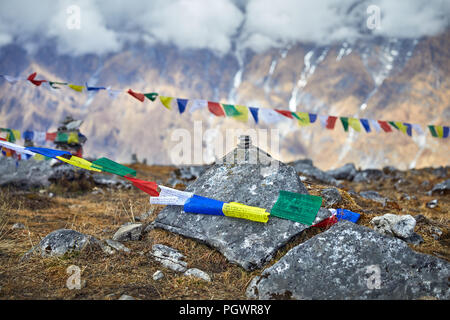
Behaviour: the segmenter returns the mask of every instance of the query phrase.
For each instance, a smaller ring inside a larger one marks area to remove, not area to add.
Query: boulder
[[[348,163],[343,166],[335,169],[326,171],[326,173],[330,175],[335,179],[352,181],[355,176],[357,172],[355,165],[352,163]]]
[[[310,177],[320,182],[331,185],[338,185],[338,181],[329,174],[315,167],[309,159],[305,159],[307,160],[298,160],[291,163],[291,164],[299,174],[305,175]]]
[[[326,300],[362,300],[371,299],[390,300],[399,299],[403,300],[429,297],[446,300],[450,299],[450,290],[448,286],[448,278],[450,274],[450,266],[448,262],[429,255],[418,253],[410,249],[405,242],[395,238],[383,236],[369,228],[346,221],[341,221],[336,224],[326,231],[293,248],[275,264],[263,271],[261,275],[254,278],[248,287],[246,293],[249,298],[264,299],[303,299]]]
[[[375,191],[370,190],[368,191],[363,191],[359,193],[360,196],[366,199],[367,199],[378,202],[382,204],[385,206],[388,199],[382,196],[377,192]]]
[[[376,231],[382,234],[391,235],[404,239],[411,237],[413,235],[416,224],[416,220],[413,216],[409,215],[405,215],[385,214],[386,215],[374,217],[371,221],[371,223]]]
[[[384,176],[383,171],[376,169],[365,169],[367,170],[358,171],[355,175],[353,181],[356,182],[370,183],[370,182],[382,179]]]
[[[153,280],[157,281],[162,279],[163,277],[164,279],[164,275],[162,271],[161,270],[157,270],[153,275],[153,277],[152,275]]]
[[[50,233],[40,241],[38,245],[29,251],[26,255],[27,256],[32,253],[37,253],[44,257],[55,256],[61,256],[67,253],[75,252],[80,251],[86,248],[91,245],[98,245],[100,241],[93,237],[70,229],[60,229]]]
[[[17,165],[15,160],[11,158],[2,156],[0,159],[0,186],[12,186],[25,189],[47,187],[51,184],[48,179],[52,172],[52,168],[49,161],[36,161],[32,158],[27,160],[19,161]]]
[[[258,268],[271,259],[279,248],[309,226],[288,220],[271,217],[266,224],[242,219],[221,216],[187,213],[182,211],[182,206],[167,206],[159,214],[153,223],[155,227],[160,228],[198,240],[215,248],[225,256],[228,260],[241,266],[247,270]],[[227,202],[233,201],[270,210],[277,200],[280,190],[302,193],[307,195],[307,190],[301,182],[294,168],[274,159],[268,154],[253,145],[244,146],[240,145],[217,162],[197,179],[187,187],[186,191],[199,195]],[[330,215],[329,211],[321,208],[318,219],[324,219]]]

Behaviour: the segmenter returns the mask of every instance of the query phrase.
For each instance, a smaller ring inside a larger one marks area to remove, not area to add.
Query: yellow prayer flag
[[[71,143],[78,143],[79,141],[78,137],[78,133],[76,132],[71,132],[68,137],[68,141],[66,141],[70,144]]]
[[[21,134],[19,130],[15,130],[14,129],[10,130],[12,131],[16,140],[20,140],[21,136]]]
[[[36,153],[33,158],[37,161],[41,161],[45,160],[45,156]]]
[[[99,172],[101,172],[102,171],[94,167],[92,163],[86,160],[75,156],[71,156],[70,160],[59,156],[56,156],[56,158],[62,161],[81,168],[88,170]]]
[[[400,131],[406,134],[407,132],[408,127],[403,124],[402,122],[396,121],[394,122],[396,126],[397,126]]]
[[[353,128],[355,131],[360,132],[361,130],[361,125],[359,119],[355,118],[349,118],[348,121],[349,126]]]
[[[82,92],[82,91],[84,87],[84,86],[69,84],[68,85],[69,87],[76,91],[81,92]]]
[[[239,105],[235,105],[235,109],[240,113],[239,115],[232,117],[235,119],[239,121],[246,122],[248,121],[248,108],[245,106]]]
[[[173,99],[173,97],[171,97],[159,96],[161,102],[167,109],[171,110],[172,108],[171,103]]]
[[[295,112],[295,115],[297,115],[298,125],[302,126],[306,126],[310,125],[310,121],[309,114],[305,112]]]
[[[222,206],[222,211],[225,216],[245,219],[258,222],[267,223],[270,214],[263,208],[254,207],[234,202],[226,203]]]
[[[435,130],[438,136],[438,137],[442,138],[443,136],[443,126],[435,126]]]

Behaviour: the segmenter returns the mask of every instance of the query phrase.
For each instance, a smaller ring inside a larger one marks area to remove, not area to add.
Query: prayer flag
[[[57,82],[49,81],[49,84],[51,88],[56,89],[60,89],[59,87],[55,86],[55,84],[62,85],[67,85],[67,83],[63,82]]]
[[[292,115],[291,111],[286,110],[274,109],[275,111],[284,116],[288,118],[293,119],[293,115]]]
[[[133,183],[133,185],[143,191],[152,196],[159,196],[159,193],[157,189],[158,187],[157,183],[152,181],[145,181],[138,179],[126,176],[123,177]]]
[[[78,92],[82,92],[84,87],[85,86],[78,85],[68,84],[68,88],[69,87],[74,90]]]
[[[189,111],[191,113],[197,110],[197,109],[201,109],[207,107],[208,102],[205,100],[201,100],[195,99],[197,100],[193,100],[192,104]]]
[[[219,103],[215,102],[208,101],[208,108],[210,112],[217,116],[225,116],[225,113],[222,107]]]
[[[331,130],[334,129],[337,118],[336,116],[329,116],[327,120],[326,128]]]
[[[29,81],[32,83],[36,86],[40,86],[43,82],[46,82],[46,80],[35,80],[35,78],[37,74],[35,71],[34,73],[30,74],[27,79]]]
[[[304,194],[290,192],[281,190],[277,200],[270,213],[272,215],[281,218],[287,219],[298,222],[308,225],[312,225],[322,204],[322,199],[321,197]]]
[[[360,119],[360,121],[364,128],[367,133],[370,132],[371,132],[371,127],[370,129],[369,121],[366,119]]]
[[[54,133],[47,132],[46,135],[45,140],[48,141],[53,141],[55,140],[57,136],[57,132],[52,132]]]
[[[172,108],[171,103],[173,99],[172,97],[159,96],[161,102],[167,109],[171,110]]]
[[[255,123],[258,123],[258,112],[259,108],[253,107],[249,107],[249,109],[254,119]]]
[[[348,121],[348,125],[354,129],[355,131],[359,132],[361,131],[361,127],[359,119],[355,118],[349,118]]]
[[[314,123],[315,122],[317,118],[317,114],[313,114],[309,113],[309,119],[310,123]]]
[[[144,96],[148,98],[149,100],[154,101],[155,101],[158,95],[158,93],[153,92],[151,93],[144,93]]]
[[[129,89],[127,92],[132,96],[134,97],[138,100],[142,102],[144,102],[145,97],[144,94],[136,92],[132,91],[134,90]]]
[[[188,103],[188,100],[186,99],[177,99],[177,103],[180,114],[181,114],[185,111],[187,103]]]
[[[222,209],[224,202],[217,200],[204,197],[196,195],[194,195],[187,200],[183,207],[183,211],[189,213],[205,214],[210,215],[224,216]]]
[[[304,112],[296,112],[292,114],[294,114],[298,120],[298,125],[302,126],[306,126],[310,124],[310,118],[308,113]]]
[[[245,106],[240,105],[236,105],[235,107],[239,114],[240,115],[234,116],[234,120],[235,119],[239,121],[246,122],[248,121],[248,108]]]
[[[237,110],[234,105],[224,104],[222,104],[223,107],[227,117],[231,117],[238,116],[240,114]]]
[[[434,126],[432,125],[428,125],[428,127],[430,131],[432,136],[434,137],[438,137],[438,135],[437,131],[436,131]]]
[[[349,122],[347,121],[349,121],[347,117],[340,117],[341,122],[345,131],[347,132],[348,130]]]
[[[51,149],[47,148],[31,147],[26,147],[25,149],[30,151],[36,153],[40,154],[49,158],[55,158],[55,160],[57,156],[70,155],[71,155],[71,153],[67,151]]]
[[[392,130],[388,123],[385,121],[378,120],[378,122],[381,128],[386,132],[392,132]]]
[[[135,170],[122,165],[104,157],[101,158],[94,161],[93,160],[93,164],[98,166],[102,168],[102,172],[103,171],[115,174],[120,176],[131,175],[136,176],[136,172]]]

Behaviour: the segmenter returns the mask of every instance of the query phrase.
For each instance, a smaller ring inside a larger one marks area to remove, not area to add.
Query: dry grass
[[[139,299],[246,299],[245,290],[253,277],[261,273],[263,269],[249,272],[227,261],[225,257],[216,250],[194,240],[159,229],[150,230],[142,240],[123,243],[131,249],[131,253],[118,253],[110,256],[96,247],[79,253],[57,258],[32,257],[26,262],[20,263],[20,258],[50,232],[62,228],[67,228],[91,235],[99,239],[110,239],[121,224],[132,221],[143,213],[152,212],[143,223],[151,223],[164,206],[149,205],[147,194],[133,190],[117,189],[111,190],[103,189],[104,193],[81,192],[73,184],[72,189],[62,189],[53,197],[48,196],[49,189],[45,193],[0,189],[0,299],[117,299],[124,293]],[[418,246],[410,246],[416,251],[434,255],[450,261],[448,221],[449,217],[450,201],[449,196],[429,196],[425,193],[431,187],[421,187],[421,183],[427,179],[432,185],[443,180],[425,170],[418,175],[404,174],[409,183],[396,189],[394,181],[382,181],[364,185],[346,182],[340,190],[342,201],[334,206],[361,213],[360,224],[371,228],[370,221],[374,216],[386,213],[424,215],[429,220],[417,224],[416,232],[423,237],[424,243]],[[212,279],[210,283],[190,278],[164,268],[148,255],[154,243],[169,245],[184,254],[189,268],[198,268],[208,273]],[[142,179],[166,181],[173,168],[133,165]],[[311,227],[293,239],[276,253],[275,257],[265,267],[275,264],[289,249],[326,230]],[[65,286],[69,275],[65,272],[70,265],[80,266],[83,285],[80,290],[70,290]],[[385,205],[356,196],[350,191],[375,190],[393,200]],[[319,195],[321,190],[328,187],[311,181],[305,181],[310,194]],[[155,282],[151,276],[160,268],[166,276],[161,280]],[[440,205],[432,210],[424,204],[435,197]],[[433,227],[439,227],[443,232],[438,240],[433,237]],[[15,222],[24,223],[25,229],[10,230]],[[417,199],[406,200],[402,198],[403,193],[414,195]]]

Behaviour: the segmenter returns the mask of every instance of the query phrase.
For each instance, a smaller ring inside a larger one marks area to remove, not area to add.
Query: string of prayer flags
[[[103,157],[94,161],[93,160],[93,164],[98,166],[102,168],[102,172],[103,171],[115,174],[124,177],[122,176],[129,175],[136,176],[136,172],[135,170],[122,165],[107,158]]]
[[[213,114],[219,117],[223,116],[224,117],[226,116],[223,108],[219,103],[215,102],[208,101],[208,110]]]
[[[135,92],[131,89],[130,89],[126,92],[128,93],[132,96],[138,100],[142,102],[144,102],[145,98],[145,95],[141,93]]]
[[[72,155],[65,155],[61,156],[57,156],[55,157],[59,160],[80,168],[92,171],[101,172],[100,168],[92,163],[86,160],[76,156]]]
[[[171,103],[173,99],[172,97],[159,96],[161,102],[167,109],[171,110],[172,108]]]
[[[186,108],[188,101],[187,99],[177,99],[177,103],[180,115],[181,114],[186,110]]]
[[[431,134],[433,137],[442,138],[447,138],[449,135],[449,127],[445,126],[432,125],[428,125],[429,130]]]
[[[152,181],[146,181],[126,176],[122,176],[131,182],[136,187],[143,191],[152,196],[159,196],[158,187],[157,183]]]
[[[35,78],[37,74],[35,71],[34,73],[30,74],[27,79],[29,81],[35,85],[36,86],[40,86],[43,82],[47,82],[47,80],[35,80]]]
[[[277,200],[270,213],[272,215],[280,218],[287,219],[308,225],[312,225],[322,204],[322,198],[318,196],[314,196],[306,194],[302,194],[291,192],[281,190]]]

